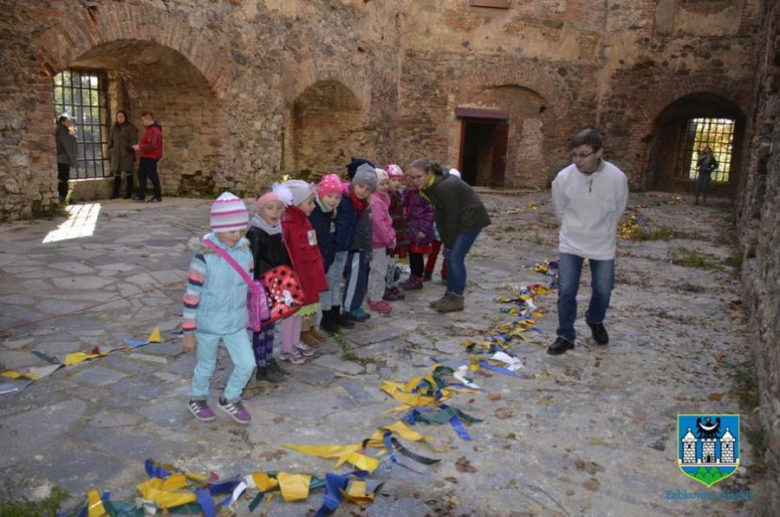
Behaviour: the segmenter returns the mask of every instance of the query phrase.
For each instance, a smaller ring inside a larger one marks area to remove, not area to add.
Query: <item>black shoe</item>
[[[283,369],[273,357],[268,362],[268,367],[269,371],[272,371],[279,375],[284,376],[288,376],[290,373]]]
[[[137,197],[139,196],[136,196],[132,197],[132,199],[134,202],[142,203],[146,203],[145,198]]]
[[[430,281],[432,278],[432,274],[433,273],[425,271],[423,278],[423,281]]]
[[[574,344],[561,337],[557,337],[555,341],[547,350],[548,354],[553,355],[559,355],[564,353],[569,350],[574,349]]]
[[[274,383],[279,383],[285,381],[285,376],[280,374],[269,367],[257,367],[255,377],[259,381],[266,381]]]
[[[607,345],[609,342],[609,337],[603,323],[594,324],[586,322],[590,328],[592,332],[592,336],[597,345]]]
[[[343,328],[354,328],[355,324],[346,314],[342,313],[339,306],[335,306],[332,308],[334,316],[334,319],[337,325]]]
[[[340,330],[338,325],[334,318],[333,309],[327,310],[322,310],[322,319],[320,325],[320,329],[326,333],[332,335],[336,333]]]

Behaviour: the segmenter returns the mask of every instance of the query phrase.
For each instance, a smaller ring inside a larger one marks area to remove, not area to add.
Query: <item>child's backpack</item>
[[[267,324],[290,317],[294,314],[303,306],[304,292],[299,279],[294,270],[288,266],[284,265],[280,265],[267,271],[266,273],[262,275],[262,279],[270,299],[270,318]]]
[[[227,253],[214,243],[208,239],[204,239],[203,243],[207,246],[212,249],[232,266],[249,286],[247,301],[248,319],[248,329],[253,332],[258,332],[262,329],[263,323],[268,321],[271,317],[271,313],[269,305],[269,299],[264,286],[260,281],[254,279],[231,257]]]

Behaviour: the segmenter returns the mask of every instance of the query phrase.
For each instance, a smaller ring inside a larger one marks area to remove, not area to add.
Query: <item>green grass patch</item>
[[[632,237],[633,240],[642,241],[656,241],[660,240],[667,241],[676,238],[678,235],[676,231],[672,229],[663,227],[649,229],[643,228],[636,232]]]
[[[682,248],[675,248],[669,251],[669,255],[670,261],[674,264],[688,267],[692,267],[702,269],[712,269],[717,268],[717,264],[712,257],[694,250],[690,250]]]
[[[723,262],[724,265],[735,268],[739,271],[741,271],[744,258],[744,251],[740,249],[735,251],[727,258]]]
[[[339,346],[340,351],[340,355],[343,360],[352,361],[356,361],[360,358],[352,351],[352,345],[350,341],[344,337],[342,333],[338,332],[333,337],[336,342]]]
[[[56,516],[61,504],[69,497],[68,492],[56,486],[51,489],[50,493],[46,498],[38,500],[30,500],[23,496],[16,498],[6,484],[0,502],[0,517],[52,517]]]

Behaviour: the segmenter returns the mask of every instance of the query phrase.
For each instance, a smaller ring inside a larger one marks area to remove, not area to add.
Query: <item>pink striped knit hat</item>
[[[210,222],[211,229],[215,232],[221,232],[242,231],[246,229],[249,221],[249,217],[247,209],[243,201],[239,198],[228,192],[224,192],[213,203],[211,207]]]
[[[389,178],[403,178],[404,173],[400,166],[396,164],[389,164],[386,168]]]

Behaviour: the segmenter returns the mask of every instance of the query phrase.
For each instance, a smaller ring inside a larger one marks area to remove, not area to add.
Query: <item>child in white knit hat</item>
[[[248,242],[243,236],[249,221],[248,213],[244,201],[225,191],[211,206],[210,224],[212,231],[202,239],[195,238],[190,241],[190,247],[193,251],[183,308],[183,347],[186,352],[196,351],[197,361],[192,380],[189,410],[200,421],[210,421],[217,417],[208,405],[209,383],[217,364],[219,343],[223,341],[235,366],[217,406],[239,423],[248,424],[252,417],[241,402],[241,393],[252,375],[255,363],[247,331],[248,323],[247,303],[248,285],[240,274],[223,255],[229,257],[251,277],[253,269],[253,259]]]
[[[303,307],[293,316],[282,321],[280,328],[282,336],[282,349],[281,358],[294,364],[299,364],[306,357],[312,356],[314,352],[305,343],[301,343],[301,334],[304,318],[311,319],[320,309],[320,293],[328,290],[323,261],[316,235],[309,218],[315,206],[316,191],[314,186],[302,180],[290,180],[282,184],[292,192],[292,203],[286,207],[282,220],[282,234],[293,268],[297,275],[304,293]]]

